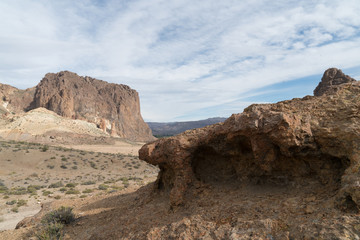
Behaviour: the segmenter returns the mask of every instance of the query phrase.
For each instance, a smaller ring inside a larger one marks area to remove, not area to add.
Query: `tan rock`
[[[138,141],[149,141],[155,139],[148,125],[144,122],[140,113],[140,106],[138,92],[125,85],[109,83],[89,77],[82,77],[74,73],[67,71],[63,71],[58,73],[48,73],[35,88],[31,88],[26,90],[20,90],[8,85],[0,84],[0,105],[5,104],[7,109],[0,108],[0,113],[5,112],[23,113],[36,108],[42,107],[52,111],[63,117],[84,120],[101,125],[102,118],[115,123],[113,128],[117,135],[123,138]]]
[[[242,114],[234,114],[223,123],[188,131],[173,137],[158,140],[143,146],[139,153],[140,158],[151,164],[159,166],[161,170],[157,179],[158,188],[163,189],[170,192],[170,202],[174,206],[183,204],[185,195],[200,181],[209,184],[229,181],[243,183],[250,182],[284,184],[292,182],[301,187],[304,178],[313,178],[313,181],[320,181],[324,186],[333,186],[341,181],[341,186],[338,191],[339,203],[343,203],[347,199],[360,206],[359,170],[353,171],[354,166],[359,166],[360,157],[360,82],[352,82],[334,86],[329,85],[327,93],[318,97],[307,96],[301,99],[295,99],[274,104],[254,104],[245,109]],[[330,70],[325,74],[333,77],[332,84],[337,83],[340,70]]]

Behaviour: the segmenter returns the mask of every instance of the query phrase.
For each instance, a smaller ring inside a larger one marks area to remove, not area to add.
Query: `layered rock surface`
[[[140,158],[154,165],[159,166],[161,170],[156,184],[157,188],[169,193],[171,206],[176,206],[186,203],[186,196],[192,195],[202,185],[234,184],[239,187],[243,184],[268,184],[298,186],[304,183],[311,184],[315,181],[324,186],[335,190],[334,204],[342,208],[355,207],[360,206],[360,98],[360,82],[353,82],[327,87],[326,94],[317,97],[307,96],[301,99],[295,99],[274,104],[255,104],[248,107],[240,114],[234,114],[223,123],[199,129],[190,130],[176,136],[145,144],[139,152]],[[339,74],[340,70],[329,69],[324,75]]]

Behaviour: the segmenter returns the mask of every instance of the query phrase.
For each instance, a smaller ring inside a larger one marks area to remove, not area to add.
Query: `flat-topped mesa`
[[[136,91],[125,85],[109,83],[89,77],[82,77],[74,73],[67,71],[63,71],[58,73],[47,73],[36,88],[34,100],[34,108],[43,107],[55,112],[60,115],[69,118],[84,120],[95,123],[101,127],[102,129],[110,134],[112,129],[111,125],[114,121],[113,130],[120,137],[138,141],[148,141],[154,139],[150,129],[141,116],[140,109],[139,97]]]
[[[223,123],[213,125],[203,128],[188,131],[173,137],[158,140],[143,146],[139,151],[139,158],[149,163],[160,167],[160,171],[156,184],[158,189],[169,191],[170,202],[172,206],[180,205],[186,203],[187,195],[196,194],[196,189],[204,183],[214,185],[225,184],[229,186],[245,184],[260,184],[269,183],[277,185],[289,185],[301,187],[301,184],[311,184],[315,182],[335,190],[337,194],[335,203],[340,205],[345,203],[360,206],[360,147],[360,83],[354,81],[337,86],[337,90],[317,97],[307,96],[301,99],[295,99],[272,104],[255,104],[248,107],[240,114],[234,114]]]
[[[321,80],[321,81],[315,89],[314,92],[314,96],[320,96],[326,93],[329,89],[334,88],[334,86],[337,86],[346,83],[355,82],[356,80],[347,75],[344,74],[340,69],[334,68],[329,68],[329,69],[325,71]]]

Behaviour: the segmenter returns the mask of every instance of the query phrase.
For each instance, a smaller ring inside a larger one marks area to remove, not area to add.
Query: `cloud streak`
[[[190,120],[218,116],[227,116],[234,112],[239,112],[250,103],[240,97],[263,87],[322,73],[326,68],[334,66],[345,69],[360,69],[360,7],[357,1],[275,1],[234,1],[230,0],[218,1],[191,1],[185,0],[165,1],[161,0],[113,1],[86,0],[76,1],[5,1],[0,2],[0,81],[23,88],[33,86],[48,72],[56,72],[65,69],[111,82],[124,83],[139,91],[143,117],[152,121]]]

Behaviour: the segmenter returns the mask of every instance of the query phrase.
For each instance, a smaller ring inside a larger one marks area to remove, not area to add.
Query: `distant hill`
[[[203,120],[196,121],[176,122],[168,122],[164,123],[158,122],[147,122],[152,131],[154,136],[160,137],[165,136],[172,136],[178,134],[187,130],[196,128],[200,128],[217,123],[222,122],[226,120],[226,118],[216,117],[215,118],[211,118]]]
[[[13,114],[19,116],[25,113],[38,108],[45,108],[64,118],[80,120],[93,123],[109,136],[118,137],[134,141],[150,141],[155,139],[152,135],[150,128],[145,123],[141,115],[140,110],[139,96],[136,90],[132,89],[128,85],[110,83],[87,76],[83,77],[68,71],[62,71],[58,73],[47,73],[37,86],[26,90],[21,90],[11,86],[0,83],[0,120],[5,117],[9,120]],[[36,110],[33,114],[40,114]]]

